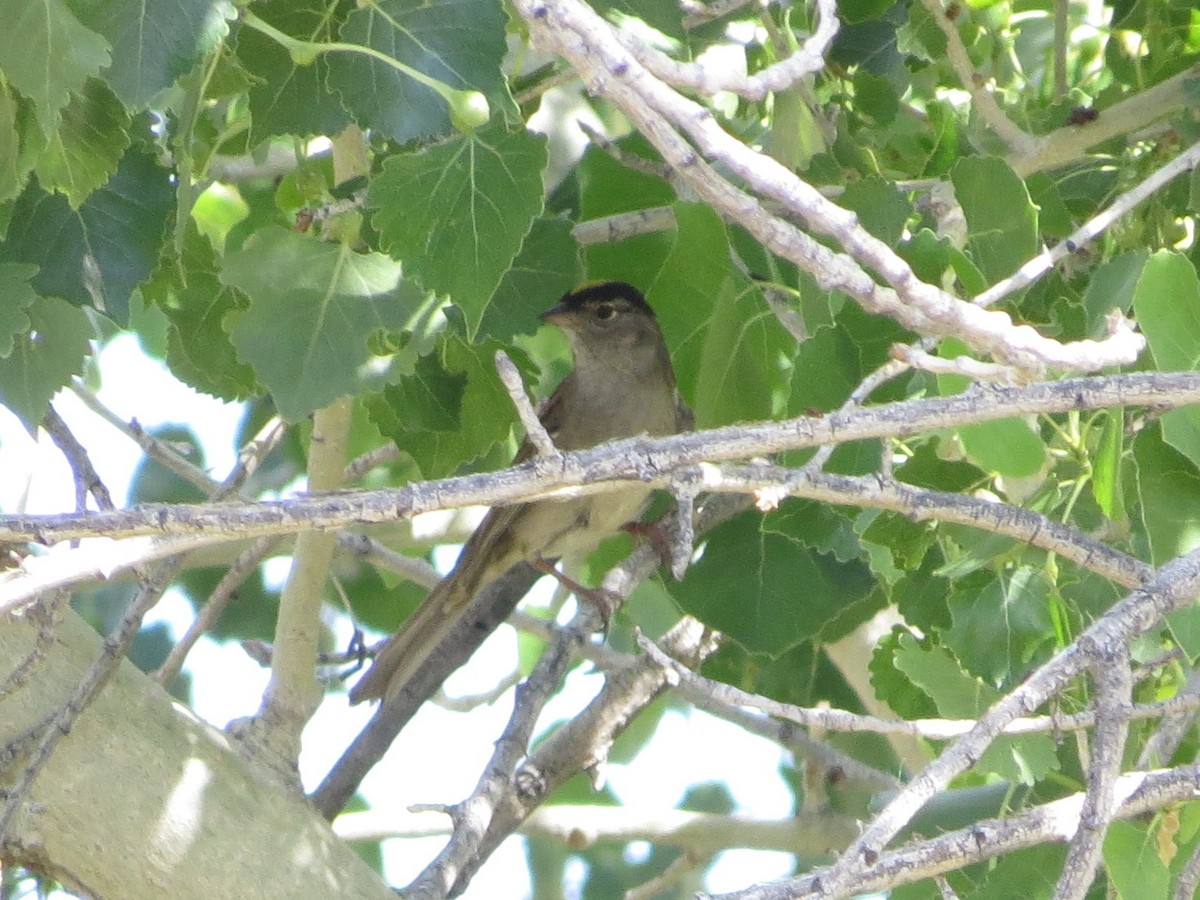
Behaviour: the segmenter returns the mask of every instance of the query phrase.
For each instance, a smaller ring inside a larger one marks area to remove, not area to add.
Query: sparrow
[[[644,435],[663,436],[691,429],[691,413],[680,399],[668,350],[654,313],[641,292],[624,282],[601,282],[564,294],[559,303],[539,316],[540,321],[560,327],[569,340],[575,365],[539,410],[539,419],[559,451],[584,450],[608,441]],[[377,653],[372,666],[349,693],[351,703],[392,697],[424,663],[455,626],[477,592],[520,563],[547,563],[568,554],[586,553],[627,524],[639,519],[651,495],[650,488],[634,484],[616,491],[562,499],[548,499],[491,509],[462,549],[456,565]],[[536,452],[527,438],[514,458],[514,465],[529,460]]]

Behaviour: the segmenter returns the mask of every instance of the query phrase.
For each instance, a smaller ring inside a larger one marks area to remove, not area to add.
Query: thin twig
[[[1196,143],[1118,197],[1101,212],[1092,217],[1065,239],[1051,248],[1047,248],[1023,265],[1011,276],[998,282],[974,298],[973,302],[982,306],[991,305],[1033,284],[1065,258],[1077,252],[1100,236],[1117,221],[1162,189],[1167,184],[1181,175],[1189,173],[1200,164],[1200,143]]]
[[[1191,703],[1200,703],[1200,667],[1191,667],[1184,683],[1177,691],[1173,700],[1182,702],[1187,701],[1188,705],[1181,708],[1179,712],[1164,717],[1158,728],[1145,742],[1136,762],[1136,768],[1146,768],[1168,764],[1174,755],[1196,719],[1200,707],[1193,708]]]
[[[362,454],[347,465],[344,477],[345,484],[354,484],[364,475],[376,467],[398,459],[400,455],[399,447],[393,441]]]
[[[115,508],[108,490],[92,464],[86,450],[73,434],[54,408],[49,406],[43,419],[42,425],[55,443],[63,453],[73,473],[76,489],[76,509],[80,512],[86,511],[86,498],[89,494],[94,498],[99,509],[108,510]]]
[[[267,536],[257,540],[239,555],[223,575],[185,632],[172,648],[166,659],[152,676],[160,685],[169,690],[178,676],[188,655],[202,636],[213,627],[236,594],[237,589],[270,551],[282,540],[282,536]]]
[[[749,100],[763,100],[768,94],[786,91],[808,76],[824,68],[826,55],[839,29],[835,0],[816,0],[816,27],[802,46],[790,55],[749,76],[729,68],[705,65],[703,60],[696,62],[679,62],[650,46],[632,31],[623,30],[616,32],[616,36],[630,53],[653,74],[668,84],[709,96],[721,91],[729,91]]]
[[[964,89],[970,93],[972,100],[972,109],[977,112],[988,128],[1005,142],[1012,151],[1021,154],[1028,154],[1036,145],[1037,139],[1021,129],[1007,116],[996,101],[993,93],[984,87],[983,80],[976,72],[956,26],[948,17],[943,9],[941,0],[921,0],[922,4],[944,35],[946,42],[946,54]]]
[[[746,732],[777,744],[798,757],[815,759],[828,771],[837,771],[847,779],[859,781],[875,790],[895,790],[902,783],[892,774],[868,766],[823,742],[817,741],[788,723],[756,713],[742,706],[724,702],[706,689],[701,682],[691,679],[681,679],[668,687],[672,692],[699,710],[730,722]],[[586,643],[576,648],[577,655],[592,662],[605,673],[612,673],[627,668],[635,662],[635,656],[618,652],[606,644]],[[549,620],[518,610],[511,614],[509,621],[515,627],[549,641],[553,640],[562,627]]]
[[[622,166],[638,173],[668,180],[672,173],[669,167],[664,164],[627,151],[619,147],[606,136],[594,128],[585,119],[576,119],[576,124],[587,136],[589,140]]]
[[[753,709],[805,727],[843,733],[905,734],[929,740],[949,740],[966,734],[975,726],[975,719],[930,719],[890,720],[828,707],[801,707],[785,703],[698,675],[665,656],[643,637],[639,637],[638,645],[659,664],[674,669],[679,678],[679,689],[687,689],[689,694],[701,693],[729,706]],[[1003,734],[1055,733],[1093,728],[1097,723],[1097,713],[1086,711],[1068,715],[1035,716],[1015,718],[1002,729]],[[1162,701],[1136,705],[1123,710],[1123,717],[1132,720],[1159,718],[1200,709],[1200,697],[1177,697]]]
[[[136,421],[128,422],[118,416],[100,401],[98,397],[77,378],[70,383],[71,391],[91,410],[139,446],[147,456],[159,462],[181,478],[207,492],[213,483],[212,477],[202,469],[186,459],[168,443],[157,438],[145,431]]]
[[[518,764],[528,751],[536,723],[546,703],[563,678],[572,660],[574,646],[582,641],[600,625],[599,611],[590,605],[580,605],[574,621],[543,654],[527,680],[517,686],[513,712],[496,744],[496,748],[471,795],[451,809],[454,828],[451,838],[439,855],[405,891],[405,895],[414,898],[441,898],[447,896],[458,881],[467,864],[478,857],[482,843],[492,825],[496,810],[511,787]]]
[[[525,391],[518,369],[504,350],[497,350],[495,354],[495,364],[500,378],[513,403],[528,439],[536,449],[539,455],[550,458],[557,457],[559,453],[552,440]]]
[[[1035,846],[1068,841],[1077,829],[1085,795],[1080,793],[995,819],[985,820],[934,838],[914,841],[861,862],[853,894],[878,893]],[[1192,765],[1164,771],[1127,773],[1118,779],[1114,790],[1117,800],[1116,817],[1126,819],[1154,812],[1168,806],[1194,800],[1196,780],[1200,778],[1200,766]],[[821,870],[805,876],[710,897],[710,900],[778,900],[802,898],[814,900],[846,895],[827,888],[828,870]],[[1192,893],[1176,893],[1176,900],[1190,900]]]
[[[572,234],[578,243],[583,246],[605,243],[614,243],[643,234],[656,233],[675,230],[676,226],[673,210],[669,207],[652,207],[650,208],[615,214],[582,222],[573,227]]]
[[[66,591],[54,591],[46,594],[25,612],[24,618],[37,624],[38,632],[34,646],[22,661],[18,663],[0,686],[0,699],[12,694],[25,684],[41,664],[55,640],[56,630],[63,618],[70,596]]]

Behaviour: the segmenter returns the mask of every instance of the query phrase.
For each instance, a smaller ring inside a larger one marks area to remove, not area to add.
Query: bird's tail
[[[349,692],[349,699],[352,704],[384,698],[404,685],[452,631],[468,606],[477,586],[466,579],[452,575],[443,579],[378,652],[371,667]]]

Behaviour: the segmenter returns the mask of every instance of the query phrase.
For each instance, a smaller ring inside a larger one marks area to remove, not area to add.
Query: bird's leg
[[[568,576],[556,568],[554,561],[543,558],[537,558],[530,563],[534,568],[551,576],[579,598],[595,606],[602,618],[602,631],[607,632],[612,617],[621,604],[623,598],[614,592],[601,588],[588,588]]]

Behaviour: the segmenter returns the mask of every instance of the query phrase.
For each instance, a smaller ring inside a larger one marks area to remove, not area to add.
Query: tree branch
[[[1079,793],[1015,814],[983,821],[929,840],[918,840],[860,863],[851,893],[881,892],[1047,842],[1066,842],[1077,832],[1085,794]],[[1126,773],[1118,778],[1114,787],[1117,818],[1127,819],[1153,812],[1171,804],[1193,801],[1196,780],[1200,778],[1200,766],[1195,765],[1162,771]],[[795,900],[799,898],[829,898],[849,895],[829,881],[826,869],[802,877],[713,896],[709,900]]]
[[[855,842],[842,855],[836,864],[821,878],[822,895],[839,896],[863,891],[861,873],[863,865],[873,865],[884,847],[929,799],[947,787],[951,779],[972,765],[1011,721],[1034,711],[1089,667],[1100,662],[1096,655],[1109,654],[1157,624],[1169,612],[1191,602],[1200,590],[1200,550],[1163,565],[1149,584],[1135,590],[1084,631],[1074,642],[1030,675],[1021,685],[994,704],[965,736],[959,738],[882,809]]]
[[[743,424],[656,439],[634,438],[560,456],[558,471],[547,472],[544,465],[530,463],[497,473],[446,478],[388,490],[352,491],[249,504],[189,505],[156,504],[108,513],[0,516],[0,543],[28,541],[42,545],[91,536],[119,537],[204,535],[210,541],[385,522],[427,511],[474,505],[501,505],[560,495],[566,489],[576,493],[599,492],[622,481],[637,481],[656,486],[667,486],[672,470],[705,462],[738,459],[796,449],[886,437],[907,438],[928,431],[1033,414],[1136,405],[1170,409],[1200,402],[1200,373],[1146,373],[1074,379],[1019,387],[1003,386],[976,387],[954,396],[913,400],[785,421]],[[6,573],[0,581],[0,607],[31,597],[26,581],[38,567],[38,559],[26,559],[21,570]],[[60,580],[42,578],[40,589],[61,585]]]

